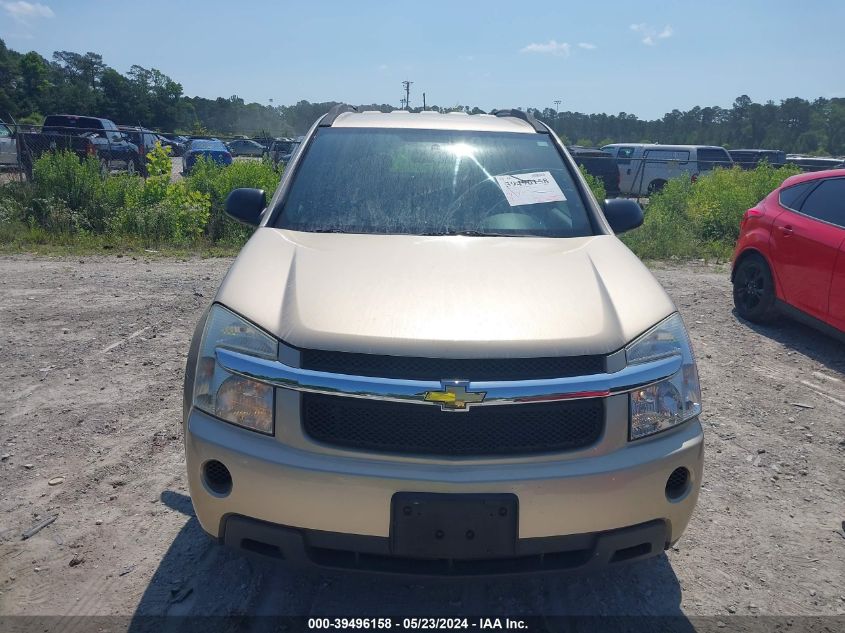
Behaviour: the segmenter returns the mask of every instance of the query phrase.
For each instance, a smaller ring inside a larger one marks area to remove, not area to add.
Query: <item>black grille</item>
[[[301,417],[304,432],[317,441],[340,447],[381,452],[451,456],[515,455],[567,451],[586,447],[598,441],[604,428],[604,407],[602,399],[588,399],[565,402],[475,407],[465,412],[445,412],[434,406],[386,402],[307,393],[301,395]]]
[[[419,380],[436,380],[461,379],[477,381],[542,379],[598,374],[605,371],[604,355],[489,359],[452,359],[380,355],[301,349],[301,368],[352,375]]]

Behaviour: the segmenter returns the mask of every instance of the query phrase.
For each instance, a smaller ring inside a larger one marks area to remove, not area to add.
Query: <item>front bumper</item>
[[[230,542],[227,525],[234,515],[254,519],[301,534],[322,532],[390,539],[391,499],[398,492],[469,493],[512,493],[519,501],[518,538],[522,541],[574,535],[594,537],[607,532],[658,521],[663,525],[663,547],[677,540],[687,525],[695,505],[702,476],[703,432],[697,419],[651,438],[624,444],[609,452],[576,458],[545,455],[529,461],[486,461],[458,460],[431,462],[390,460],[388,456],[352,456],[309,451],[222,422],[196,409],[191,409],[185,430],[186,461],[190,490],[197,516],[204,530],[212,536]],[[224,495],[214,493],[203,480],[203,467],[210,459],[222,462],[232,475],[231,491]],[[667,479],[676,468],[686,468],[689,473],[688,490],[671,501],[666,494]]]
[[[604,532],[517,540],[515,555],[505,558],[477,559],[427,559],[399,557],[395,555],[389,538],[300,529],[265,522],[238,515],[228,515],[224,520],[221,542],[245,553],[282,560],[297,567],[389,574],[410,574],[420,576],[461,576],[531,574],[546,572],[587,571],[648,558],[661,552],[665,548],[668,525],[660,520]]]

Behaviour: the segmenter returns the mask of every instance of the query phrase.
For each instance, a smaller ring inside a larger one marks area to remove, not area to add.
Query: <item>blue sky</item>
[[[0,35],[15,51],[35,50],[49,58],[54,50],[101,52],[106,63],[124,73],[133,64],[157,68],[182,84],[186,95],[210,97],[234,95],[259,103],[339,100],[354,103],[399,103],[404,78],[412,80],[411,105],[419,105],[425,90],[428,104],[492,107],[554,107],[554,99],[561,99],[561,110],[616,113],[623,111],[654,119],[673,108],[687,109],[695,105],[730,106],[737,95],[747,94],[756,101],[801,96],[807,98],[845,96],[844,39],[845,3],[760,1],[628,2],[463,2],[432,0],[409,2],[293,2],[150,0],[131,2],[112,0],[0,0]]]

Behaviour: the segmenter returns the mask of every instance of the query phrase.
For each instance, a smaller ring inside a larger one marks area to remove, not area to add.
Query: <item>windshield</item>
[[[449,235],[453,234],[570,237],[591,235],[594,231],[580,194],[564,161],[547,135],[449,130],[326,128],[318,130],[297,172],[274,226],[298,231],[385,234]]]

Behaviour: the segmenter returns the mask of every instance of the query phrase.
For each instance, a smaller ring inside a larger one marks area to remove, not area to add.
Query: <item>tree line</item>
[[[39,124],[46,113],[71,113],[105,117],[126,125],[141,125],[163,131],[201,133],[293,136],[305,133],[313,122],[338,102],[313,103],[303,100],[291,105],[248,103],[236,95],[211,99],[185,96],[182,85],[156,69],[133,65],[125,75],[108,66],[99,54],[55,51],[50,61],[34,51],[22,53],[9,49],[0,38],[0,118],[12,117],[19,122]],[[588,114],[544,108],[527,108],[538,118],[549,124],[570,144],[599,146],[612,142],[648,142],[721,145],[731,148],[748,147],[778,149],[795,153],[845,155],[845,98],[818,98],[812,101],[797,97],[758,104],[743,94],[728,109],[717,106],[695,107],[687,111],[673,110],[657,120],[643,120],[632,114]],[[433,105],[428,110],[482,113],[481,108],[459,105],[444,107]],[[388,104],[360,104],[362,109],[389,111],[396,108]]]

